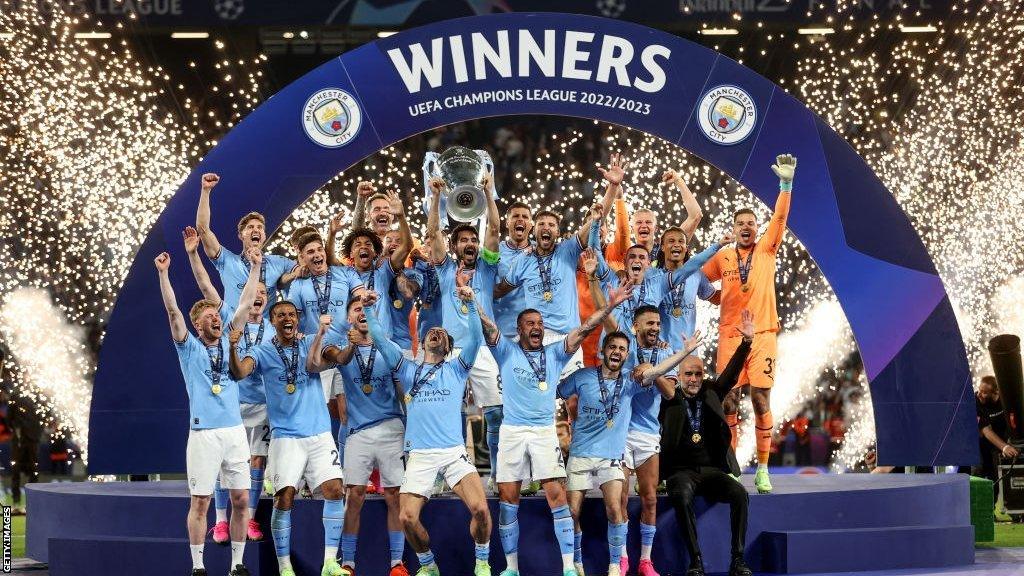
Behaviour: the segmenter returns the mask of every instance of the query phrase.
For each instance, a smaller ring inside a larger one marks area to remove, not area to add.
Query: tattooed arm
[[[589,334],[602,325],[603,321],[613,309],[631,297],[633,284],[628,280],[619,286],[610,290],[608,303],[593,314],[577,328],[568,334],[565,340],[566,351],[571,354],[578,350],[582,342]]]

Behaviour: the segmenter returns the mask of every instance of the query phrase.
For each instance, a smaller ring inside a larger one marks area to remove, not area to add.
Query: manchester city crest
[[[319,91],[307,100],[303,108],[302,121],[305,132],[315,143],[328,148],[342,147],[358,134],[361,123],[361,112],[354,97],[346,91],[332,88]]]
[[[752,132],[756,122],[757,110],[750,95],[745,91],[735,86],[724,85],[713,88],[702,97],[698,109],[698,123],[705,136],[718,144],[729,145],[741,142]]]

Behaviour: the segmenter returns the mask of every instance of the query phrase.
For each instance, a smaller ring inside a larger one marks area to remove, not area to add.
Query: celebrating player
[[[319,375],[308,370],[307,361],[314,339],[323,337],[331,323],[331,316],[321,315],[316,334],[301,336],[299,332],[299,311],[291,301],[280,301],[271,306],[270,316],[276,335],[269,341],[253,347],[241,359],[235,346],[242,338],[241,330],[232,330],[231,373],[235,378],[242,379],[254,373],[262,376],[265,384],[268,415],[272,429],[269,451],[269,476],[276,492],[271,520],[271,527],[281,576],[295,576],[290,557],[291,511],[299,482],[304,479],[309,486],[319,487],[325,499],[322,516],[325,536],[325,551],[321,576],[351,576],[351,572],[342,568],[336,560],[344,518],[342,475],[337,451],[330,429],[330,420]]]
[[[499,247],[500,221],[494,198],[492,177],[488,173],[481,184],[487,199],[487,224],[482,249],[476,228],[467,224],[458,225],[451,231],[449,242],[450,254],[446,249],[444,239],[439,227],[440,215],[439,203],[444,190],[444,182],[438,177],[429,181],[433,191],[427,224],[427,236],[441,291],[441,315],[448,331],[454,339],[456,355],[476,326],[469,326],[468,307],[456,297],[457,277],[461,275],[477,296],[484,315],[492,316]],[[498,451],[497,438],[502,421],[502,397],[499,387],[499,369],[489,349],[483,348],[478,353],[468,378],[474,402],[486,419],[488,431],[487,438],[491,461],[491,475],[494,479],[495,459]]]
[[[263,489],[264,472],[269,445],[270,429],[266,413],[266,399],[262,379],[257,376],[251,376],[238,382],[238,391],[241,415],[249,442],[251,483],[249,495],[249,514],[247,537],[250,541],[262,541],[263,533],[254,515]],[[212,302],[218,307],[222,322],[236,312],[227,308],[214,287],[198,255],[199,235],[193,227],[187,227],[183,233],[186,252],[195,278],[205,299]],[[252,305],[248,307],[243,330],[243,351],[247,351],[252,345],[261,343],[268,329],[273,329],[263,312],[268,298],[265,284],[258,282],[255,287],[256,293]],[[230,541],[227,513],[229,497],[227,489],[223,488],[218,480],[214,494],[216,521],[213,531],[213,540],[219,544],[226,544]],[[262,255],[254,251],[253,264],[262,264]],[[243,290],[243,300],[247,301]]]
[[[360,515],[366,492],[367,483],[374,467],[379,469],[385,502],[387,506],[387,525],[392,567],[389,576],[409,576],[402,562],[404,538],[399,521],[399,490],[404,472],[403,438],[405,429],[400,401],[401,394],[376,342],[369,335],[366,313],[361,299],[352,299],[348,306],[348,323],[352,326],[348,334],[348,346],[343,346],[329,340],[319,353],[321,346],[313,346],[309,362],[309,370],[318,371],[329,365],[338,365],[344,385],[347,437],[344,449],[344,475],[347,485],[346,517],[342,538],[342,566],[355,573],[357,544],[360,525]]]
[[[739,381],[741,386],[749,384],[755,417],[757,467],[755,485],[760,494],[772,491],[767,465],[771,444],[771,436],[774,423],[770,406],[770,393],[776,370],[777,348],[776,335],[780,328],[776,306],[775,279],[777,253],[783,237],[790,205],[792,186],[797,160],[789,154],[778,156],[772,169],[780,180],[780,192],[767,230],[760,239],[756,238],[758,227],[757,218],[751,209],[741,209],[735,213],[733,228],[737,243],[734,250],[722,250],[703,267],[709,281],[722,280],[721,311],[719,326],[720,336],[717,357],[717,370],[722,371],[741,343],[741,337],[737,336],[742,310],[750,310],[757,320],[753,344]],[[733,433],[733,448],[737,441],[739,391],[737,387],[726,400],[724,406],[726,416]]]
[[[242,247],[240,254],[236,254],[224,248],[210,227],[210,195],[213,189],[219,182],[219,176],[212,173],[203,174],[200,196],[196,218],[196,227],[200,235],[205,253],[212,260],[224,286],[224,300],[232,310],[238,307],[238,301],[251,265],[244,255],[254,248],[261,251],[266,238],[265,221],[263,214],[255,212],[248,213],[239,220],[237,228]],[[277,302],[277,286],[282,276],[292,270],[296,264],[291,260],[280,256],[265,254],[260,269],[259,281],[267,287],[268,302]]]
[[[560,217],[551,211],[541,211],[535,215],[535,230],[536,246],[530,255],[519,259],[495,289],[495,295],[500,297],[520,286],[524,286],[524,300],[527,307],[536,310],[543,316],[545,325],[544,340],[545,345],[563,338],[579,325],[578,299],[576,292],[575,274],[578,260],[585,246],[591,223],[600,223],[603,213],[601,205],[596,203],[591,208],[587,219],[573,237],[559,242]],[[582,354],[578,349],[562,373],[568,374],[582,366]]]
[[[293,280],[286,299],[292,302],[299,314],[298,332],[312,336],[317,332],[321,315],[331,315],[333,325],[340,326],[345,323],[347,316],[347,305],[349,298],[363,291],[363,283],[353,268],[346,266],[328,266],[326,251],[320,235],[316,233],[308,233],[298,240],[298,244],[303,263],[311,276]]]
[[[563,340],[544,345],[545,337],[544,319],[538,311],[529,308],[520,312],[518,320],[518,342],[505,338],[490,320],[481,315],[487,341],[500,365],[505,399],[505,419],[500,433],[497,474],[500,503],[499,529],[508,567],[500,576],[518,576],[518,543],[519,535],[518,512],[522,482],[533,480],[541,483],[554,518],[555,533],[562,555],[564,576],[575,576],[572,521],[561,479],[565,477],[565,469],[554,424],[555,410],[555,384],[548,381],[558,378],[566,364],[579,348],[583,339],[598,327],[611,310],[627,299],[632,286],[628,283],[612,292],[608,305],[602,307]]]
[[[700,344],[699,333],[687,343],[686,348],[669,356],[655,367],[646,362],[630,375],[621,370],[630,350],[630,338],[621,332],[612,332],[605,336],[602,347],[602,366],[578,370],[558,385],[558,396],[564,398],[578,396],[578,417],[574,423],[567,468],[569,501],[576,527],[576,543],[582,542],[582,529],[579,519],[584,493],[596,484],[602,491],[608,520],[609,576],[622,576],[620,558],[625,539],[627,526],[621,500],[624,475],[621,467],[633,397],[665,375]],[[575,552],[577,561],[582,562],[582,551],[577,544]]]
[[[686,263],[687,243],[688,236],[681,227],[670,227],[662,234],[661,241],[662,268],[670,275],[669,289],[664,299],[658,304],[663,330],[662,335],[671,347],[675,349],[681,347],[684,340],[694,333],[696,326],[696,301],[697,297],[717,303],[718,292],[703,273],[694,273],[677,282],[673,282],[671,274],[682,267]]]
[[[407,432],[405,436],[405,449],[408,453],[405,476],[400,492],[400,519],[407,539],[417,555],[420,565],[417,576],[439,576],[439,571],[429,544],[429,535],[420,520],[422,509],[433,493],[435,480],[440,474],[467,506],[471,515],[470,532],[475,542],[474,576],[490,576],[489,556],[491,520],[482,484],[474,466],[469,461],[462,434],[461,406],[467,380],[482,340],[482,332],[473,289],[463,283],[461,275],[457,295],[468,310],[468,331],[459,356],[446,360],[454,345],[454,339],[442,328],[432,328],[422,337],[423,361],[405,359],[400,349],[383,331],[374,313],[366,315],[370,335],[389,368],[394,370],[405,391],[404,399],[407,409]],[[368,292],[363,299],[364,307],[372,307],[376,300],[376,293]]]
[[[232,515],[230,526],[232,555],[230,576],[248,576],[249,572],[242,563],[248,518],[249,452],[240,414],[237,383],[230,378],[225,360],[225,350],[231,347],[218,312],[219,304],[204,299],[195,303],[190,311],[190,318],[198,337],[189,332],[176,302],[169,278],[170,257],[165,251],[154,260],[158,273],[161,294],[188,394],[191,424],[186,450],[186,470],[191,497],[187,523],[193,567],[192,576],[206,576],[203,557],[209,503],[219,474],[223,484],[230,492]],[[256,275],[252,269],[247,284],[250,294],[255,292]],[[241,325],[245,311],[235,314],[231,325]],[[254,249],[249,255],[258,258]]]

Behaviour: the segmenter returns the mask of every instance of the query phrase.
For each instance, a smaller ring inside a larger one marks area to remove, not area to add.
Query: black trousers
[[[11,458],[13,462],[11,481],[12,500],[21,503],[22,475],[27,478],[27,483],[38,482],[38,459],[39,439],[25,437],[16,431],[11,437]]]
[[[747,528],[749,497],[745,488],[728,474],[717,468],[702,467],[698,469],[678,471],[667,478],[667,490],[669,499],[676,513],[676,517],[683,541],[686,545],[691,561],[700,555],[696,529],[696,519],[693,505],[695,496],[702,496],[706,501],[726,503],[730,505],[731,551],[733,556],[742,556],[745,548],[745,536]]]

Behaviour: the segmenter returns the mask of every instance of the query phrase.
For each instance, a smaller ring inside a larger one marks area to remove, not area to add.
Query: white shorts
[[[479,482],[479,476],[475,467],[470,462],[464,446],[450,447],[452,448],[417,450],[410,452],[408,456],[404,480],[399,492],[416,494],[429,499],[433,494],[434,486],[438,474],[442,474],[448,485],[454,487],[462,480],[472,474]]]
[[[555,426],[523,426],[503,424],[500,428],[495,480],[500,483],[507,482],[538,480],[567,477]]]
[[[580,346],[570,359],[563,369],[559,377],[559,382],[578,370],[584,368],[583,359],[582,346]],[[553,342],[565,339],[567,335],[547,330],[545,330],[543,341],[542,341],[545,346]]]
[[[644,464],[652,457],[660,453],[660,436],[634,430],[629,430],[627,436],[623,464],[631,470],[635,470]]]
[[[387,488],[401,486],[404,474],[404,426],[400,418],[394,418],[351,434],[347,438],[344,450],[344,477],[348,485],[366,485],[373,469],[378,468],[380,472],[380,486]]]
[[[186,470],[190,494],[196,496],[207,496],[213,494],[218,475],[221,480],[221,486],[226,489],[250,489],[249,451],[245,428],[241,425],[229,427],[200,430],[190,430],[186,450]]]
[[[325,403],[332,401],[338,393],[335,384],[336,377],[340,386],[342,382],[340,372],[335,368],[331,368],[320,372],[321,384],[325,400]],[[343,393],[343,386],[341,389],[341,393]]]
[[[625,476],[621,467],[621,461],[600,458],[582,457],[577,457],[570,455],[567,465],[568,478],[567,487],[569,491],[584,491],[594,488],[598,488],[607,482],[615,480],[624,480]]]
[[[240,403],[240,409],[242,418],[249,444],[249,448],[251,456],[268,456],[271,431],[268,420],[266,404],[254,404]]]
[[[468,385],[471,390],[475,406],[481,409],[502,404],[502,397],[499,386],[500,372],[497,364],[490,350],[487,346],[482,345],[479,350],[469,374]],[[461,353],[461,348],[454,348],[448,359],[456,358]]]
[[[318,435],[301,438],[272,438],[270,442],[267,475],[276,491],[286,487],[298,488],[303,477],[312,490],[329,480],[343,478],[337,447],[330,432],[325,432]]]

